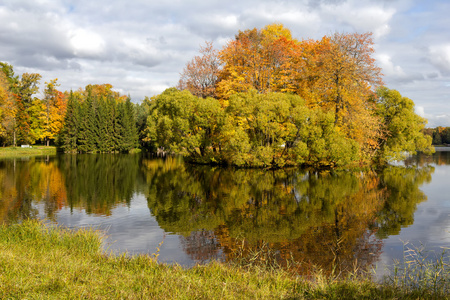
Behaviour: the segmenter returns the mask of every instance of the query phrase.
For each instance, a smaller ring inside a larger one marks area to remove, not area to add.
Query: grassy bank
[[[49,155],[53,155],[56,154],[56,147],[52,146],[32,146],[31,148],[13,147],[0,147],[0,158],[20,157],[27,156]]]
[[[444,295],[435,294],[427,289],[406,290],[392,285],[380,285],[364,279],[358,279],[338,281],[317,277],[315,281],[306,281],[280,270],[264,271],[258,268],[245,268],[229,264],[212,263],[187,269],[174,265],[159,264],[152,256],[123,256],[105,255],[101,249],[101,234],[90,230],[69,231],[61,228],[49,227],[35,221],[28,221],[20,225],[4,226],[0,227],[0,299],[158,299],[318,299],[401,299],[444,298]]]

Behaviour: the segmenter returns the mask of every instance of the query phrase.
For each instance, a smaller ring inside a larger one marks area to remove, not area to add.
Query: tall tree
[[[65,112],[66,112],[67,104],[66,96],[61,92],[56,89],[59,85],[57,82],[57,78],[46,83],[46,87],[44,93],[44,97],[43,102],[45,106],[45,120],[44,131],[42,137],[48,147],[50,143],[50,140],[54,140],[62,129],[63,125]]]
[[[16,143],[21,144],[30,144],[32,140],[30,133],[30,118],[28,113],[25,109],[25,106],[21,98],[17,97],[16,100],[16,104],[17,110],[15,126],[14,139],[14,146]]]
[[[219,56],[224,65],[220,75],[220,81],[218,84],[218,92],[221,98],[226,98],[235,93],[244,92],[254,89],[261,93],[279,91],[283,89],[280,85],[280,78],[285,77],[290,67],[289,60],[295,47],[296,41],[292,39],[291,32],[280,24],[267,25],[263,30],[256,29],[241,31],[220,51]]]
[[[42,77],[40,74],[36,73],[23,73],[17,87],[17,94],[21,99],[26,110],[30,107],[33,100],[32,96],[38,92],[39,88],[39,82]]]
[[[218,56],[218,51],[213,48],[212,42],[206,42],[205,46],[201,46],[200,49],[201,56],[195,56],[191,61],[187,63],[181,74],[178,84],[178,89],[183,90],[185,89],[191,92],[195,96],[203,98],[216,96],[216,85],[218,81],[218,76],[220,69],[220,62]]]
[[[10,91],[10,85],[7,76],[2,72],[0,72],[0,143],[3,145],[9,143],[12,136],[12,132],[14,131],[16,110],[15,103],[15,98]]]
[[[66,152],[77,152],[78,144],[78,132],[80,124],[79,109],[80,104],[75,97],[74,93],[71,91],[68,98],[67,107],[66,113],[64,117],[64,124],[62,129],[58,138],[59,143],[62,149]]]
[[[320,95],[320,105],[334,110],[336,118],[335,122],[338,124],[345,122],[347,117],[352,114],[354,107],[363,107],[367,108],[369,96],[374,94],[376,88],[382,84],[381,73],[381,69],[375,65],[375,60],[371,56],[374,51],[371,33],[357,34],[344,34],[336,33],[331,36],[324,37],[319,52],[319,59],[314,71],[317,72],[316,81]]]

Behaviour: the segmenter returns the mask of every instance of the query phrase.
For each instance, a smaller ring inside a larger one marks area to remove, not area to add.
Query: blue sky
[[[385,85],[412,99],[416,104],[416,112],[429,120],[429,127],[450,126],[450,30],[450,20],[447,16],[450,12],[450,1],[440,0],[296,0],[199,1],[156,1],[134,0],[125,1],[103,0],[1,0],[0,5],[0,60],[12,64],[17,74],[28,72],[37,72],[43,75],[42,83],[58,77],[62,90],[76,89],[91,84],[109,83],[122,93],[131,95],[133,101],[138,102],[146,96],[153,96],[176,84],[184,66],[197,52],[199,47],[208,39],[219,49],[240,30],[263,27],[274,22],[282,23],[289,28],[296,39],[319,38],[335,32],[373,32],[375,45],[377,64],[383,69]]]

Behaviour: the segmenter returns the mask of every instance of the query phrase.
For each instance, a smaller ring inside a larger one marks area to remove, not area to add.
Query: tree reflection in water
[[[183,250],[194,260],[200,262],[216,259],[231,261],[253,256],[257,253],[285,265],[289,261],[302,262],[296,265],[297,273],[307,275],[311,270],[311,266],[317,266],[327,273],[343,274],[356,269],[363,271],[372,267],[381,254],[383,239],[390,235],[398,234],[401,228],[412,224],[417,204],[427,199],[419,187],[424,183],[430,181],[434,168],[429,161],[414,157],[406,161],[404,166],[390,166],[379,172],[316,172],[309,170],[287,169],[281,170],[239,169],[189,165],[176,158],[158,159],[135,155],[64,155],[48,158],[32,158],[28,160],[0,160],[0,221],[4,223],[39,217],[36,203],[44,207],[45,217],[56,221],[56,213],[63,208],[84,211],[88,214],[109,216],[116,206],[132,206],[133,193],[145,194],[150,212],[165,232],[179,234]],[[437,155],[432,164],[448,163],[448,155]]]
[[[313,265],[319,267],[326,273],[344,273],[357,270],[364,271],[373,266],[381,253],[383,238],[390,234],[397,234],[400,227],[412,224],[413,216],[417,204],[425,199],[425,195],[419,190],[419,186],[430,179],[433,167],[414,168],[410,167],[389,167],[378,174],[374,172],[345,172],[339,173],[286,170],[227,169],[187,165],[170,158],[164,161],[149,160],[145,165],[146,169],[147,183],[151,187],[147,196],[149,208],[161,227],[168,231],[182,234],[184,249],[195,261],[206,261],[217,256],[221,248],[223,260],[234,260],[240,257],[268,251],[276,255],[271,256],[281,264],[291,261],[304,262],[297,266],[299,274],[307,274]]]

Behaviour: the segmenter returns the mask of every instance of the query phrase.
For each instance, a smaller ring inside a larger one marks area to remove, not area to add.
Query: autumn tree
[[[216,85],[218,81],[218,76],[220,69],[220,62],[218,56],[218,51],[213,48],[212,42],[206,42],[205,46],[200,47],[201,56],[195,56],[191,61],[187,63],[181,74],[177,89],[190,91],[195,96],[203,98],[216,96]]]
[[[4,145],[10,142],[11,134],[13,132],[15,125],[15,116],[16,114],[15,99],[13,95],[10,91],[9,84],[7,77],[3,72],[0,72],[0,143]]]
[[[2,122],[4,128],[8,127],[7,131],[3,130],[3,134],[7,133],[3,140],[15,146],[17,142],[25,144],[32,143],[35,141],[31,126],[32,119],[30,116],[30,108],[34,112],[36,107],[32,108],[33,102],[36,98],[32,96],[39,91],[38,85],[42,75],[35,73],[24,73],[20,78],[14,74],[14,71],[12,66],[6,63],[0,62],[2,77],[1,84],[5,93],[3,97],[5,100],[1,101],[0,105],[4,108],[1,110],[9,111],[3,115]]]
[[[371,57],[374,51],[371,33],[357,34],[359,33],[347,34],[335,33],[334,35],[324,37],[319,45],[315,64],[310,72],[314,79],[315,91],[321,96],[316,99],[311,99],[310,105],[314,106],[316,105],[334,111],[336,118],[335,122],[339,125],[346,122],[348,115],[353,114],[353,108],[361,106],[369,110],[369,96],[374,94],[376,87],[382,85],[381,73],[381,69],[375,65],[375,59]]]
[[[30,107],[33,100],[33,95],[37,93],[39,90],[39,82],[42,77],[40,74],[36,73],[23,73],[16,88],[17,94],[20,98],[22,101],[25,108],[26,110]]]
[[[278,91],[282,91],[283,87],[280,88],[280,83],[282,78],[290,68],[289,61],[296,42],[292,38],[290,31],[280,24],[271,24],[260,30],[255,28],[251,30],[240,31],[219,53],[219,57],[223,63],[223,68],[220,74],[220,81],[217,89],[220,97],[227,99],[234,93],[245,92],[254,89],[261,93]]]
[[[45,142],[47,146],[49,146],[50,140],[54,140],[57,136],[61,130],[63,125],[67,104],[66,96],[61,92],[56,89],[59,85],[57,82],[57,78],[46,83],[46,87],[44,93],[43,103],[45,108],[44,113],[45,122],[43,131],[42,138]]]

